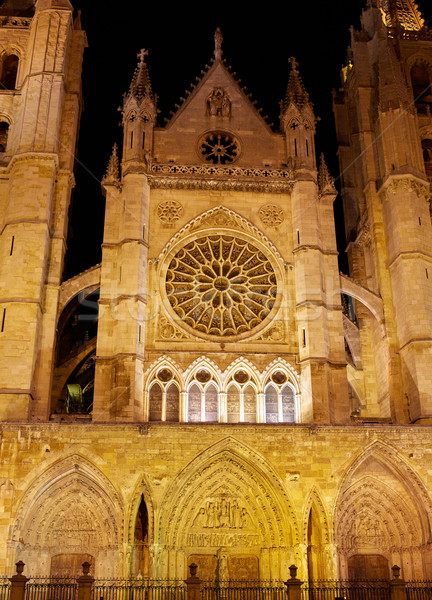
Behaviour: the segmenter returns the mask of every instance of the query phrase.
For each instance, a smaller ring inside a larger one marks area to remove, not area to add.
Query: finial
[[[109,185],[113,185],[118,186],[120,182],[119,169],[119,162],[117,150],[117,144],[115,143],[113,147],[111,156],[108,164],[106,173],[102,180],[102,184]]]
[[[328,168],[325,162],[324,154],[322,152],[320,158],[320,163],[318,173],[318,177],[319,189],[321,193],[327,192],[335,192],[334,179],[330,175]]]
[[[299,65],[299,64],[294,57],[290,57],[288,60],[288,61],[291,65],[292,71],[296,71],[297,73],[297,68]]]
[[[139,54],[137,54],[137,58],[141,60],[140,61],[141,64],[145,62],[145,58],[149,53],[147,50],[143,49],[142,48]]]
[[[222,46],[223,36],[219,27],[217,27],[214,37],[215,45],[214,55],[216,60],[221,60],[222,54]]]

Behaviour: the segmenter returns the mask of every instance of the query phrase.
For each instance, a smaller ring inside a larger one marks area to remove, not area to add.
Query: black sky
[[[278,126],[279,102],[284,96],[289,72],[288,57],[295,56],[300,65],[299,69],[320,121],[317,127],[317,153],[324,152],[333,176],[338,174],[333,116],[331,109],[331,91],[340,86],[340,68],[345,61],[347,48],[350,42],[349,26],[360,27],[360,16],[367,0],[350,0],[287,2],[282,6],[271,3],[263,3],[253,10],[250,3],[207,2],[199,4],[109,0],[72,0],[74,7],[82,11],[82,24],[87,33],[89,48],[85,51],[83,79],[84,110],[81,123],[74,197],[65,278],[69,277],[100,261],[104,205],[100,185],[114,141],[121,145],[122,133],[118,108],[122,102],[122,95],[128,89],[137,61],[136,55],[143,46],[149,51],[148,62],[153,91],[159,96],[160,124],[172,109],[212,57],[214,46],[214,31],[218,25],[223,33],[223,56],[271,121]],[[419,4],[432,27],[432,7],[423,0]]]

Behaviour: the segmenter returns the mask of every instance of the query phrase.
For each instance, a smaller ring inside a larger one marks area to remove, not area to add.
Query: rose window
[[[191,242],[176,253],[169,266],[166,277],[166,291],[170,305],[182,322],[199,333],[217,336],[235,336],[247,333],[259,325],[270,314],[275,302],[277,290],[276,274],[268,258],[254,245],[244,240],[227,235],[215,235],[201,238]]]
[[[199,152],[202,158],[206,161],[214,164],[221,165],[234,162],[238,158],[240,151],[239,145],[236,139],[231,134],[224,132],[211,132],[204,136],[199,143]]]

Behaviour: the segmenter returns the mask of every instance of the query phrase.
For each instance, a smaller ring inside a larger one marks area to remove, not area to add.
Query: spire
[[[288,60],[291,64],[291,69],[284,104],[284,108],[288,107],[291,102],[298,106],[301,107],[309,102],[309,97],[297,69],[298,64],[293,56]]]
[[[416,3],[412,0],[369,0],[369,5],[373,7],[380,8],[385,26],[393,28],[401,28],[407,31],[420,31],[425,25],[425,23],[421,13]]]
[[[133,96],[140,103],[144,97],[148,96],[152,98],[153,96],[147,65],[144,58],[148,55],[148,51],[143,48],[137,56],[139,58],[139,62],[135,70],[129,90],[129,96]]]
[[[116,142],[113,147],[112,152],[107,168],[106,173],[102,180],[102,184],[107,185],[113,185],[118,186],[120,182],[119,169],[119,162]]]
[[[215,60],[220,61],[222,57],[222,46],[223,36],[219,27],[217,27],[214,37],[215,44],[215,48],[214,52]]]

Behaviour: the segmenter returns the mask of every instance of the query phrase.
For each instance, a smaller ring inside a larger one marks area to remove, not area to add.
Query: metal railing
[[[417,582],[406,582],[406,590],[407,600],[432,600],[432,581],[421,581]]]
[[[302,600],[391,600],[389,581],[359,581],[355,582],[339,581],[324,581],[322,582],[307,583],[302,586]]]
[[[10,584],[9,580],[5,577],[1,577],[0,580],[0,600],[9,600],[10,590]]]
[[[201,588],[201,600],[286,600],[286,588],[282,582],[236,581],[228,581],[224,582],[204,582]]]
[[[72,579],[50,578],[31,578],[31,580],[27,582],[25,590],[25,600],[76,600],[78,587],[76,581]]]
[[[126,580],[95,580],[93,587],[93,600],[185,600],[186,596],[186,585],[181,581],[156,581],[137,579],[130,579]]]

